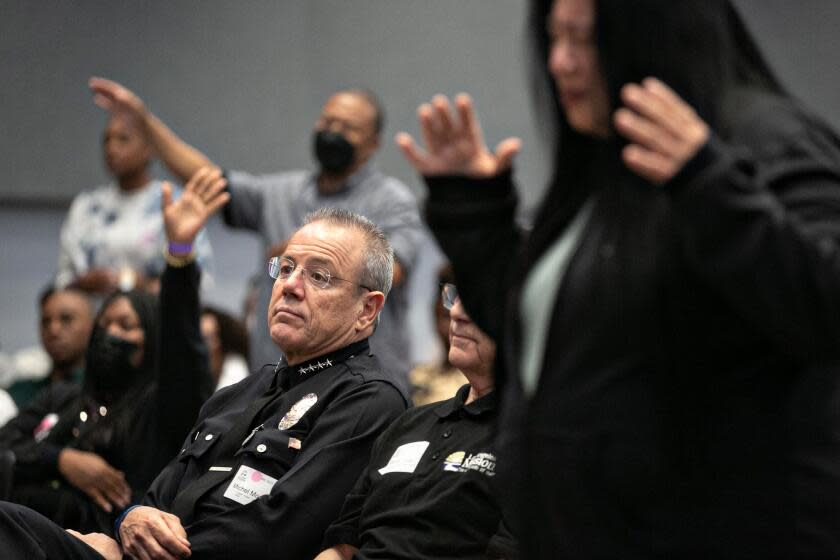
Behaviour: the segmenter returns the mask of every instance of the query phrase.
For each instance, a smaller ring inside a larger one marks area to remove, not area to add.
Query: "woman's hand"
[[[71,448],[65,448],[59,453],[58,464],[59,471],[68,482],[86,494],[100,507],[107,512],[112,512],[112,504],[120,508],[126,507],[131,499],[131,491],[125,479],[124,473],[112,467],[103,458],[96,454]]]
[[[226,182],[218,169],[205,167],[200,169],[191,177],[179,199],[173,203],[171,186],[167,181],[162,188],[162,209],[165,228],[168,241],[174,243],[192,243],[207,219],[229,201],[230,195],[225,191]]]
[[[627,167],[640,176],[656,184],[662,184],[672,179],[693,156],[699,151],[709,138],[709,127],[696,113],[692,107],[682,99],[670,88],[658,79],[648,77],[639,84],[626,84],[621,91],[621,98],[625,105],[614,113],[613,118],[617,131],[629,140],[630,144],[623,149],[622,158]]]
[[[469,95],[462,93],[455,97],[455,109],[454,113],[448,99],[442,95],[436,95],[431,102],[422,104],[417,111],[422,135],[426,146],[424,150],[418,146],[409,134],[401,132],[395,138],[397,144],[410,164],[420,173],[427,176],[444,175],[464,175],[476,178],[485,178],[493,176],[510,168],[513,159],[520,149],[521,141],[516,138],[509,138],[501,142],[492,154],[486,147],[479,122],[474,112],[472,101]]]

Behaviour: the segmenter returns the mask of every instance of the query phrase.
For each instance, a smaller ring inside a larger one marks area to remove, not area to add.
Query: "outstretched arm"
[[[150,472],[156,472],[178,451],[181,442],[194,421],[204,401],[212,391],[206,348],[200,331],[199,272],[193,260],[192,246],[197,236],[209,217],[228,201],[230,195],[224,191],[224,183],[218,170],[202,168],[187,184],[180,198],[173,203],[171,185],[163,185],[162,207],[165,233],[169,243],[167,260],[168,265],[161,280],[160,307],[161,311],[160,360],[158,375],[157,412],[158,440],[157,465]]]
[[[514,222],[516,196],[511,179],[511,165],[521,146],[521,141],[515,137],[503,140],[492,153],[486,146],[470,96],[460,93],[455,99],[455,111],[445,97],[440,95],[418,108],[418,118],[426,150],[419,148],[407,133],[398,133],[396,141],[406,158],[425,179],[430,192],[426,205],[426,221],[453,266],[456,280],[464,289],[464,303],[473,319],[491,336],[501,337],[507,288],[504,278],[486,273],[488,269],[503,273],[511,267],[505,265],[516,253],[520,238]]]
[[[89,86],[94,95],[94,103],[110,113],[128,113],[138,119],[142,125],[149,140],[154,147],[158,155],[171,172],[183,183],[190,179],[202,167],[217,167],[208,157],[194,147],[185,142],[161,120],[148,110],[144,103],[135,93],[118,83],[104,78],[92,77],[89,81]]]

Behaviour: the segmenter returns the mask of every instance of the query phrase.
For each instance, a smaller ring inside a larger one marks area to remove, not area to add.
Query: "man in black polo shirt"
[[[316,211],[290,239],[282,255],[271,259],[268,272],[276,279],[267,315],[271,335],[285,355],[284,360],[216,393],[204,406],[179,455],[158,475],[140,506],[130,507],[116,523],[122,547],[102,534],[71,536],[30,510],[0,505],[0,548],[3,558],[53,557],[86,559],[119,558],[124,553],[134,558],[259,559],[276,556],[288,559],[312,558],[318,551],[323,532],[338,515],[345,496],[363,469],[375,439],[404,411],[408,403],[370,352],[368,343],[392,280],[393,252],[383,233],[368,220],[345,210]],[[224,184],[218,171],[200,170],[185,192],[199,197],[193,202],[201,207],[202,196],[218,195]],[[169,242],[168,266],[184,266],[191,261],[190,239],[173,239],[167,226]],[[190,318],[194,340],[184,346],[185,355],[203,347],[197,316]]]
[[[497,458],[492,444],[496,417],[496,396],[493,390],[492,366],[495,355],[495,343],[466,316],[453,285],[445,284],[443,291],[444,306],[451,310],[449,361],[464,373],[469,383],[461,388],[454,398],[407,411],[376,441],[368,466],[345,501],[340,517],[325,533],[324,550],[315,560],[386,559],[443,559],[516,558],[516,544],[505,528],[491,491],[491,482],[496,473]]]

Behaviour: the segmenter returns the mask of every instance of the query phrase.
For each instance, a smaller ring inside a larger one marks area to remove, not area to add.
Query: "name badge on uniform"
[[[396,450],[389,461],[387,465],[377,471],[382,475],[393,472],[398,472],[413,473],[415,470],[422,456],[429,445],[429,441],[419,441],[401,445]]]
[[[244,505],[249,503],[264,495],[268,495],[273,487],[277,480],[255,469],[242,465],[239,469],[223,495],[225,497]]]

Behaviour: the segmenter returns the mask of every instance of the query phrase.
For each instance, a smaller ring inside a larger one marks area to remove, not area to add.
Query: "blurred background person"
[[[160,210],[162,182],[152,179],[150,172],[154,151],[140,128],[143,124],[130,114],[119,113],[110,116],[103,135],[103,154],[106,167],[115,182],[77,195],[73,201],[61,230],[60,251],[56,281],[58,287],[73,286],[90,293],[104,295],[118,288],[125,291],[135,288],[156,292],[165,265],[162,251],[165,241]],[[211,248],[205,234],[201,234],[197,247],[202,267],[209,268],[212,256]]]
[[[530,234],[525,239],[512,221],[517,200],[509,169],[520,142],[508,138],[492,152],[486,147],[468,95],[457,96],[454,110],[442,95],[418,110],[427,151],[423,152],[404,134],[397,139],[406,156],[429,179],[428,221],[452,262],[469,313],[491,336],[503,342],[505,391],[499,450],[512,460],[502,465],[505,499],[527,558],[832,558],[840,555],[840,423],[837,411],[840,379],[840,138],[781,88],[729,0],[533,0],[529,37],[535,41],[533,64],[546,89],[543,123],[554,126],[553,177]]]
[[[80,386],[83,378],[85,354],[93,325],[94,310],[91,302],[85,293],[75,288],[56,289],[48,286],[39,299],[39,333],[42,347],[49,360],[49,367],[42,376],[19,379],[8,386],[8,391],[18,409],[23,408],[41,391],[57,383],[69,383]]]
[[[249,365],[247,361],[248,351],[248,335],[243,323],[228,313],[212,306],[205,306],[202,311],[201,320],[201,331],[207,346],[210,369],[216,390],[238,382],[249,375]]]

